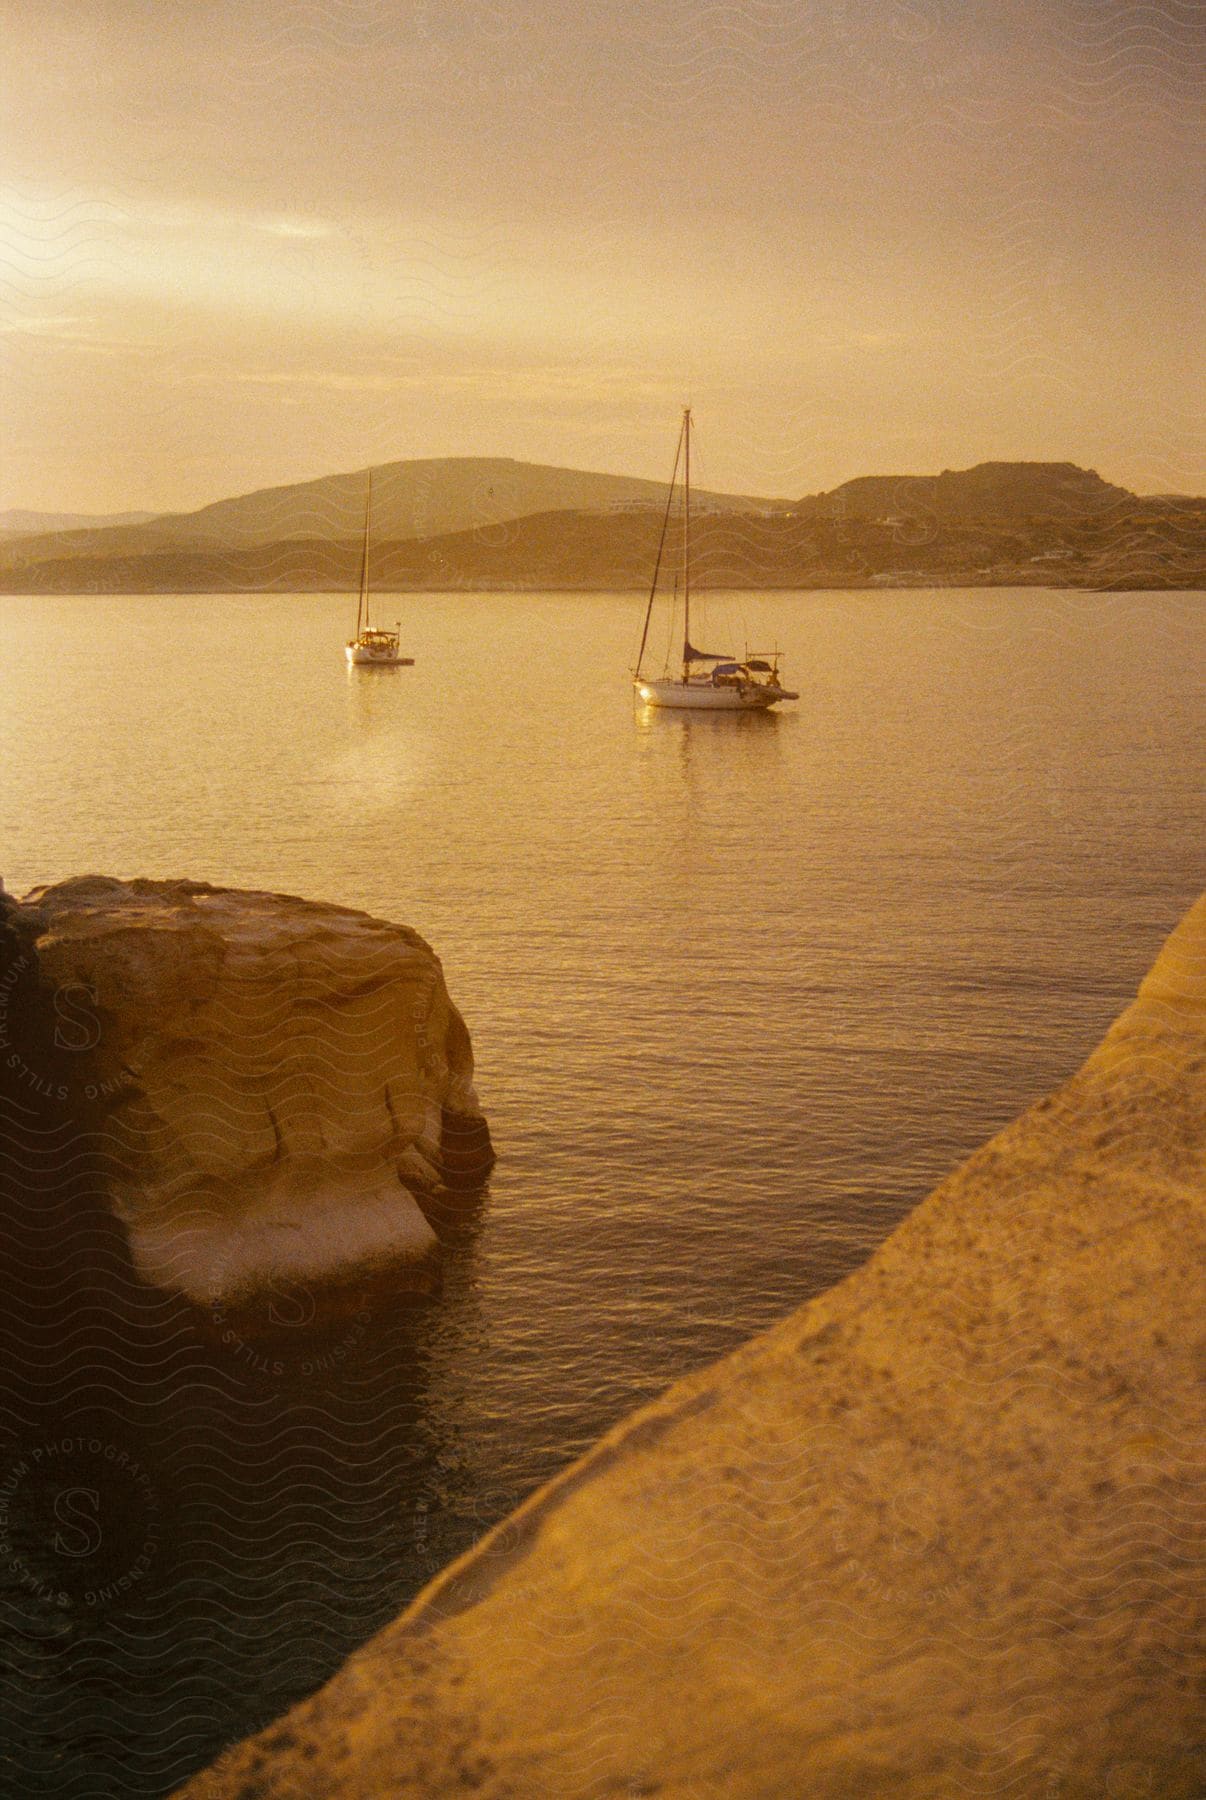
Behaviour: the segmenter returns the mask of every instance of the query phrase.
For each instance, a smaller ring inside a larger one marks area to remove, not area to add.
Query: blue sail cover
[[[706,661],[713,662],[721,662],[731,660],[730,653],[717,654],[701,652],[691,646],[688,641],[684,645],[683,658],[684,662]]]

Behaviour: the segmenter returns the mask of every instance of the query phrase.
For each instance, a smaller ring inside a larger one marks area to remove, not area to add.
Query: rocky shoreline
[[[311,1699],[186,1785],[187,1800],[363,1800],[368,1795],[524,1800],[641,1794],[668,1800],[848,1800],[867,1795],[933,1800],[976,1793],[1059,1800],[1128,1795],[1190,1800],[1204,1788],[1200,1686],[1203,1597],[1194,1556],[1206,1418],[1201,1382],[1206,1175],[1206,898],[1175,931],[1140,991],[1079,1074],[977,1152],[924,1202],[860,1271],[721,1363],[681,1382],[623,1424],[463,1556]]]
[[[0,996],[0,1087],[10,1139],[30,1176],[38,1173],[32,1146],[49,1131],[70,1133],[70,1156],[94,1159],[140,1280],[201,1307],[250,1306],[281,1282],[349,1288],[389,1271],[439,1259],[431,1215],[458,1190],[479,1190],[494,1157],[475,1089],[469,1032],[448,994],[439,960],[416,933],[345,908],[185,881],[124,881],[89,875],[32,892],[22,903],[3,895]]]

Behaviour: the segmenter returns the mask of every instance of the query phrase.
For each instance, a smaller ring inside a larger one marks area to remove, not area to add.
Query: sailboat
[[[689,405],[684,410],[638,657],[632,680],[638,696],[650,706],[678,709],[740,711],[766,710],[784,700],[798,700],[798,693],[786,689],[780,682],[778,650],[738,661],[730,655],[703,652],[693,647],[690,640],[691,554],[690,529],[690,455],[692,416]],[[667,669],[659,679],[642,674],[650,626],[680,463],[684,469],[682,566],[680,580],[684,614],[681,676],[671,676]]]
[[[354,637],[346,644],[346,659],[350,666],[413,666],[414,658],[399,655],[400,633],[400,620],[393,630],[372,627],[370,619],[369,547],[372,501],[372,469],[368,470],[359,596]]]

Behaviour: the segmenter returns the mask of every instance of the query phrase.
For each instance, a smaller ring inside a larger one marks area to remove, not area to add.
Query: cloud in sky
[[[1201,22],[1190,8],[1135,8],[1118,0],[857,0],[619,1],[578,18],[550,0],[397,7],[392,0],[222,0],[203,8],[161,8],[130,0],[78,0],[68,9],[9,7],[0,339],[5,367],[5,504],[83,509],[195,505],[225,493],[398,456],[491,453],[660,475],[679,400],[691,393],[717,484],[798,494],[871,470],[942,468],[993,456],[1074,458],[1138,488],[1196,487],[1191,345],[1201,325],[1195,271],[1194,82]]]

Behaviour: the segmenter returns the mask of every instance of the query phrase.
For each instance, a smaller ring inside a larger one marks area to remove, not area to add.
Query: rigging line
[[[652,610],[673,501],[685,428],[685,418],[680,433],[662,524],[661,533],[636,667],[634,673],[639,677],[647,640]]]
[[[683,528],[683,580],[684,604],[683,679],[683,684],[687,683],[689,675],[688,654],[690,647],[690,493],[691,409],[689,405],[684,409],[683,430],[685,449]]]
[[[370,466],[367,477],[367,482],[360,582],[356,631],[357,639],[361,634],[361,618],[364,613],[364,630],[368,629],[367,607],[369,538],[372,488],[372,471]]]

